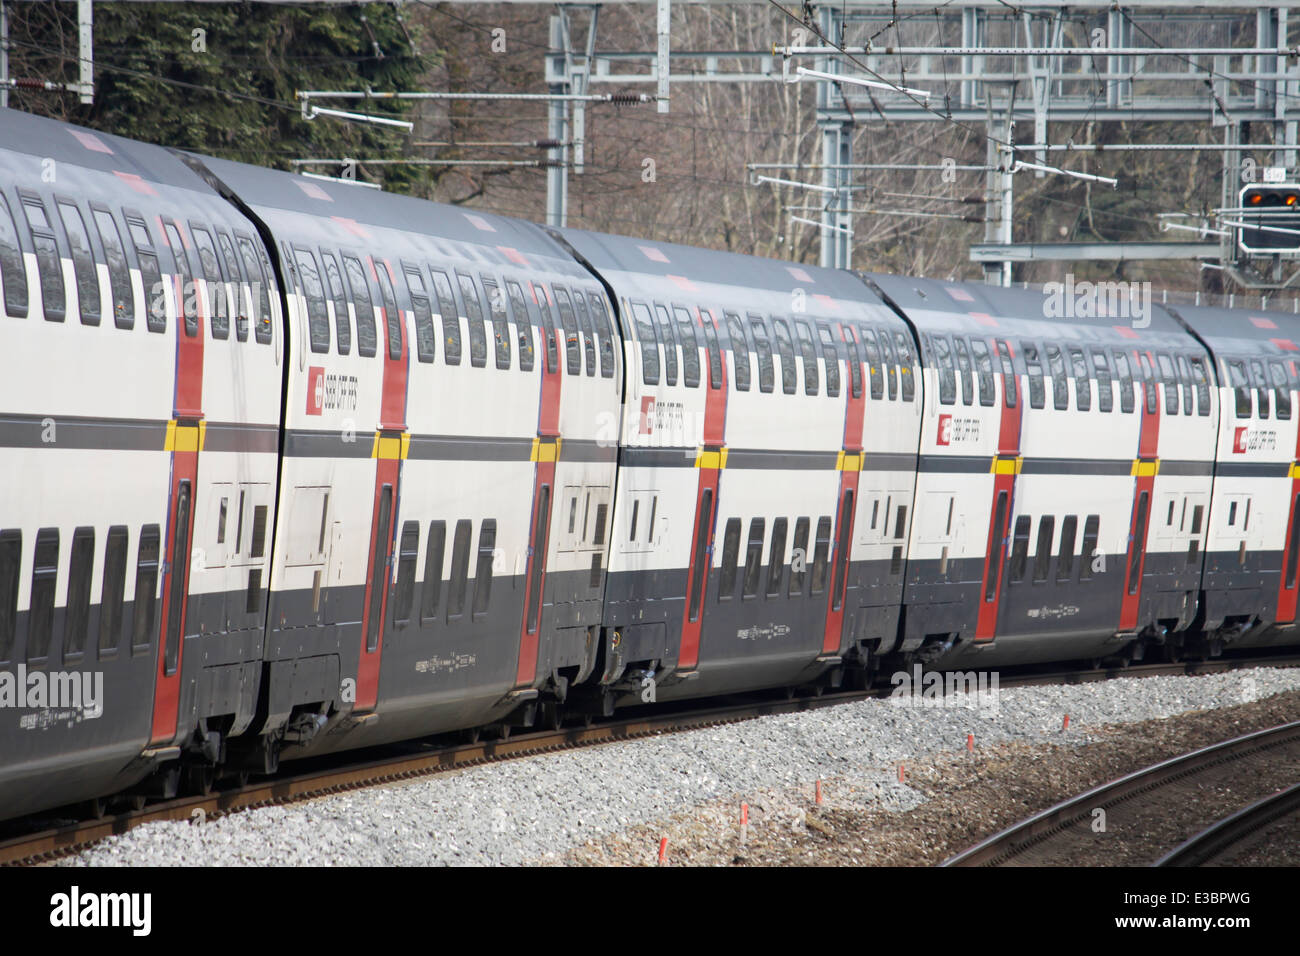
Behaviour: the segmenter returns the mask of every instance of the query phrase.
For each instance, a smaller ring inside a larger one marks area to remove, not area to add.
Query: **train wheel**
[[[539,725],[544,729],[554,731],[559,730],[563,721],[563,715],[559,703],[554,701],[547,701],[542,703],[539,716]]]

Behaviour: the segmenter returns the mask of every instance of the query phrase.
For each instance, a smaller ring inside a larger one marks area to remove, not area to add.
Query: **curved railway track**
[[[100,840],[147,823],[162,821],[204,822],[244,810],[308,800],[340,792],[399,781],[495,761],[707,727],[765,716],[826,707],[868,698],[891,696],[890,687],[818,694],[789,699],[755,698],[711,702],[674,712],[657,712],[651,716],[629,713],[589,727],[572,727],[514,734],[506,738],[453,744],[427,743],[387,749],[383,756],[343,754],[341,761],[290,771],[232,789],[173,799],[103,818],[61,821],[56,825],[33,825],[31,831],[0,839],[0,865],[33,865],[71,855]],[[1141,665],[1105,670],[1096,669],[1014,674],[999,680],[1002,688],[1048,684],[1079,684],[1123,677],[1197,675],[1263,666],[1300,666],[1300,655],[1254,659],[1224,659],[1201,662]]]
[[[1225,780],[1240,779],[1245,771],[1280,767],[1294,778],[1300,771],[1300,721],[1234,738],[1167,760],[1089,790],[1023,820],[943,862],[941,866],[959,867],[1087,863],[1090,853],[1111,852],[1115,863],[1139,861],[1119,859],[1119,846],[1107,833],[1107,824],[1096,830],[1096,820],[1109,821],[1122,840],[1150,843],[1164,838],[1156,831],[1168,821],[1177,827],[1179,810],[1197,806],[1207,792],[1223,786]],[[1192,839],[1182,843],[1185,831],[1161,848],[1181,842],[1177,851],[1144,856],[1141,862],[1163,865],[1195,865],[1199,854],[1208,859],[1288,812],[1275,806],[1267,819],[1260,814],[1266,801],[1261,801],[1216,823]],[[1291,794],[1291,811],[1300,803],[1300,793]]]
[[[1157,861],[1154,865],[1160,867],[1185,867],[1204,866],[1225,858],[1257,835],[1261,835],[1282,819],[1300,813],[1300,781],[1292,786],[1259,800],[1211,825]]]

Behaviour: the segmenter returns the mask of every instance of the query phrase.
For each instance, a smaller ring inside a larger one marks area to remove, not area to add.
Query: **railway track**
[[[1176,831],[1188,809],[1204,811],[1205,794],[1226,789],[1234,791],[1245,774],[1289,773],[1293,781],[1300,772],[1300,725],[1298,721],[1231,739],[1148,767],[1092,789],[1021,821],[940,864],[953,867],[1088,864],[1100,853],[1112,864],[1197,865],[1226,851],[1244,838],[1300,807],[1300,787],[1289,787],[1286,799],[1267,798],[1216,822],[1184,843],[1185,830],[1172,838],[1162,831]],[[1153,854],[1148,847],[1169,839]],[[1163,852],[1176,843],[1176,851]]]
[[[358,761],[355,754],[342,755],[347,763],[289,771],[233,789],[163,801],[142,808],[97,819],[63,820],[0,840],[0,865],[33,865],[71,855],[100,840],[155,821],[188,821],[199,824],[248,809],[303,801],[365,787],[386,784],[490,762],[730,723],[758,717],[833,706],[858,700],[891,696],[891,687],[860,691],[816,692],[787,699],[760,698],[707,702],[708,706],[644,715],[631,712],[594,725],[514,734],[506,738],[453,744],[433,743],[412,745]],[[1300,655],[1265,658],[1215,660],[1202,662],[1139,665],[1105,670],[1096,669],[1008,674],[999,680],[1002,688],[1051,684],[1086,683],[1122,677],[1197,675],[1263,666],[1284,667],[1300,666]]]

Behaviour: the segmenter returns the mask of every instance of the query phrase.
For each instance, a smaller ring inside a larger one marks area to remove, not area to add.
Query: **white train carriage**
[[[611,572],[606,594],[605,706],[655,693],[669,697],[840,678],[846,657],[865,664],[867,645],[896,632],[902,576],[901,549],[911,500],[917,408],[910,338],[890,367],[890,402],[863,372],[863,362],[878,333],[892,356],[906,326],[848,274],[728,254],[566,230],[563,238],[610,286],[619,307],[628,372],[620,441],[620,477],[613,518]],[[899,503],[898,519],[884,520],[879,507],[890,499]],[[871,372],[881,381],[879,360]]]
[[[156,785],[169,792],[183,766],[206,783],[226,737],[246,729],[254,714],[264,616],[236,566],[262,570],[267,560],[254,544],[254,511],[227,504],[220,546],[202,548],[202,511],[228,487],[275,486],[281,351],[278,298],[255,227],[166,150],[19,114],[5,114],[6,144],[0,147],[0,280],[4,294],[5,373],[0,409],[0,815],[95,796],[133,785],[166,759],[171,769]]]
[[[1300,475],[1294,466],[1300,458],[1295,402],[1297,383],[1296,357],[1300,350],[1300,317],[1275,311],[1246,312],[1209,307],[1179,306],[1171,310],[1212,350],[1218,381],[1215,391],[1218,432],[1213,496],[1206,513],[1202,626],[1213,648],[1294,642],[1297,598],[1297,551],[1300,547]]]
[[[926,380],[916,504],[918,515],[909,547],[907,618],[898,650],[929,659],[1002,663],[1139,653],[1138,636],[1160,642],[1168,632],[1186,629],[1196,617],[1204,516],[1209,504],[1215,423],[1206,351],[1159,309],[1145,322],[1104,316],[1055,319],[1049,294],[903,277],[870,277],[885,297],[913,323],[920,337]],[[1164,524],[1167,505],[1187,513],[1178,528]]]
[[[269,700],[255,759],[266,765],[283,742],[291,756],[476,726],[564,699],[569,682],[585,678],[593,669],[605,563],[605,530],[614,483],[615,446],[596,440],[603,418],[617,415],[621,373],[609,308],[600,285],[539,229],[527,223],[206,159],[216,178],[250,207],[270,232],[290,303],[285,444],[275,528],[266,665]]]

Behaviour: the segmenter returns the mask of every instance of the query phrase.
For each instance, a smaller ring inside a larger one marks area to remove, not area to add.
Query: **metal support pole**
[[[852,165],[852,124],[842,120],[825,118],[834,98],[840,96],[836,83],[819,83],[817,95],[818,123],[821,130],[823,153],[822,183],[828,198],[821,214],[819,265],[829,268],[850,268],[852,256],[852,203],[851,172],[844,167]],[[825,37],[838,38],[842,29],[839,12],[822,6],[818,11],[821,31]],[[828,56],[818,60],[818,69],[827,73],[839,73],[839,60]]]
[[[657,0],[657,46],[656,61],[657,83],[657,113],[669,113],[670,28],[671,0]]]
[[[7,108],[9,104],[9,91],[8,87],[9,73],[8,53],[9,31],[8,11],[6,0],[0,0],[0,108]]]
[[[94,96],[93,53],[93,0],[78,0],[79,73],[79,98],[81,104],[92,104]]]
[[[550,49],[547,74],[551,94],[571,93],[572,81],[568,12],[561,6],[550,19]],[[548,150],[549,158],[555,162],[547,170],[546,211],[547,225],[562,228],[567,225],[567,191],[568,185],[567,148],[561,145]],[[569,100],[550,100],[548,104],[548,138],[561,143],[569,140]]]

